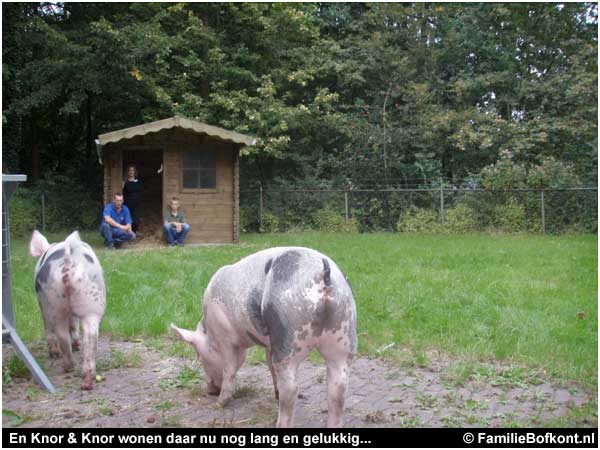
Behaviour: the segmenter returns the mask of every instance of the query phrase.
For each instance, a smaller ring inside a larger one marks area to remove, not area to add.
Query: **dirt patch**
[[[57,393],[50,394],[40,389],[30,377],[14,377],[3,382],[3,427],[261,427],[273,427],[277,417],[277,406],[268,369],[265,364],[245,364],[238,373],[236,393],[232,402],[224,409],[216,405],[216,397],[205,393],[202,367],[192,358],[170,356],[141,342],[110,342],[105,336],[99,343],[98,372],[103,378],[91,392],[79,390],[80,380],[77,373],[63,374],[59,360],[46,360],[43,342],[32,345],[32,351],[42,362],[49,377],[57,389]],[[571,416],[573,412],[595,404],[595,394],[575,385],[566,385],[545,379],[540,372],[488,363],[468,364],[433,353],[428,355],[427,367],[398,365],[380,359],[360,357],[353,362],[344,418],[345,427],[461,427],[540,426]],[[306,360],[301,366],[299,373],[300,387],[296,410],[295,425],[299,427],[322,427],[326,425],[326,366]],[[12,347],[4,345],[3,350],[3,374],[14,356]],[[593,416],[582,425],[598,426]],[[81,363],[81,354],[76,354],[77,368]]]
[[[146,249],[167,246],[163,231],[163,221],[159,211],[158,213],[152,211],[142,210],[142,219],[134,242],[130,242],[126,244],[127,248],[142,248]]]

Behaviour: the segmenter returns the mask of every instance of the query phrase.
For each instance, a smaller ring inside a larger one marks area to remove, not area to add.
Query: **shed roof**
[[[136,126],[99,135],[99,143],[103,146],[110,143],[114,143],[123,139],[127,139],[176,127],[185,129],[215,137],[238,144],[253,145],[257,142],[255,137],[234,132],[193,120],[178,116],[169,118]]]

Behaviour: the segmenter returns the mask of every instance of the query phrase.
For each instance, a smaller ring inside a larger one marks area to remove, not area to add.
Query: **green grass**
[[[12,382],[14,378],[28,378],[30,375],[28,368],[22,360],[15,355],[12,355],[2,367],[3,383],[4,385],[8,384]]]
[[[191,367],[185,366],[180,371],[175,377],[171,378],[165,378],[159,381],[159,385],[163,390],[176,389],[196,389],[200,385],[202,378],[198,370]]]
[[[5,409],[3,409],[2,412],[3,416],[5,416],[10,419],[11,425],[11,426],[16,427],[18,427],[23,424],[31,420],[31,418],[26,416],[22,416],[19,414],[11,410]]]
[[[359,351],[364,354],[391,357],[409,349],[418,364],[426,364],[425,351],[433,347],[470,360],[499,359],[541,368],[558,377],[580,381],[592,386],[597,385],[597,237],[593,235],[550,236],[473,234],[469,235],[336,234],[310,232],[293,234],[243,235],[241,244],[236,246],[190,247],[141,251],[131,250],[111,252],[102,249],[100,237],[95,233],[81,235],[94,247],[103,266],[108,288],[108,306],[100,331],[118,337],[165,335],[171,322],[183,327],[194,328],[200,316],[202,293],[212,275],[223,265],[233,263],[253,252],[273,246],[296,245],[314,248],[332,257],[347,275],[354,290],[358,311]],[[13,291],[18,330],[26,341],[43,338],[43,326],[33,287],[34,258],[27,255],[27,241],[12,239]],[[65,238],[61,235],[49,237],[50,242]]]
[[[116,368],[130,368],[141,367],[143,364],[143,356],[139,350],[132,350],[126,353],[118,350],[113,350],[111,349],[109,357],[105,359],[97,360],[97,371],[101,372]]]

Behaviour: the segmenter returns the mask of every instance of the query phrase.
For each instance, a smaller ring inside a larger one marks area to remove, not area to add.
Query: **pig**
[[[352,290],[345,276],[332,259],[312,249],[300,247],[278,247],[257,252],[232,265],[221,267],[210,281],[203,296],[203,315],[194,332],[170,325],[179,338],[193,346],[205,370],[208,393],[218,396],[218,403],[224,406],[232,397],[235,387],[235,375],[245,360],[247,349],[256,345],[265,347],[267,359],[279,405],[277,427],[293,427],[294,406],[298,393],[297,369],[312,349],[317,349],[325,359],[327,367],[328,427],[341,427],[342,414],[348,382],[349,366],[357,348],[356,307]]]
[[[49,352],[51,357],[58,357],[62,352],[62,365],[65,372],[70,371],[74,368],[72,348],[83,348],[82,389],[92,390],[96,374],[95,363],[99,326],[104,314],[106,303],[106,292],[102,268],[92,248],[81,240],[77,230],[69,235],[64,242],[50,244],[42,234],[34,230],[29,246],[31,256],[39,258],[35,270],[34,280],[37,297],[43,317]],[[80,320],[83,331],[83,343],[80,342],[79,333]]]

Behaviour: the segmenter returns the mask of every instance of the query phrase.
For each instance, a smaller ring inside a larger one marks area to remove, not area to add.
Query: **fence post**
[[[542,233],[544,234],[546,233],[545,218],[545,204],[544,193],[544,189],[541,189],[541,215],[542,229]]]
[[[445,223],[444,197],[443,184],[443,182],[441,178],[440,179],[440,203],[441,223],[443,227]]]
[[[263,232],[263,190],[261,185],[259,188],[259,232]]]
[[[344,192],[345,204],[345,214],[346,222],[350,221],[349,220],[349,209],[348,196],[348,192],[346,191]]]
[[[41,213],[42,227],[42,231],[45,235],[46,230],[45,215],[45,194],[46,193],[42,192],[41,197]]]

